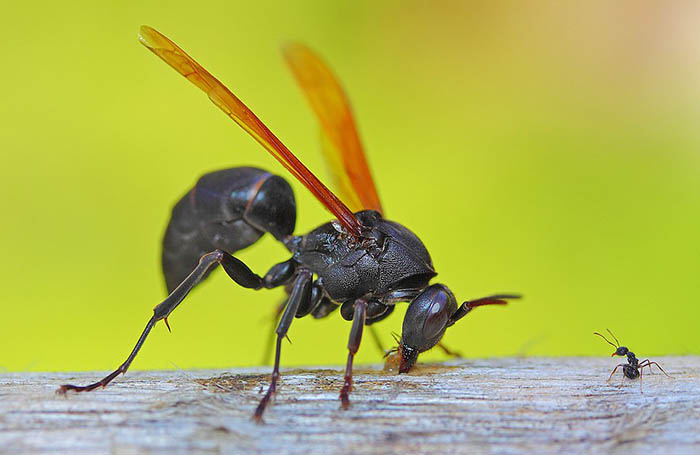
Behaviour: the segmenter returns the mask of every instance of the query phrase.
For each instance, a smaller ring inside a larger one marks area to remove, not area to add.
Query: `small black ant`
[[[651,361],[648,359],[639,362],[634,353],[624,346],[621,346],[618,340],[610,330],[611,329],[606,329],[607,331],[615,341],[615,344],[610,341],[603,335],[597,332],[593,332],[602,338],[609,344],[616,348],[616,351],[610,356],[627,356],[627,364],[622,363],[617,365],[613,370],[608,379],[609,382],[619,367],[622,367],[623,374],[623,378],[626,377],[632,380],[639,378],[640,382],[640,393],[643,393],[642,388],[642,369],[645,367],[649,367],[651,372],[651,366],[655,365],[668,377],[670,377],[657,362]]]

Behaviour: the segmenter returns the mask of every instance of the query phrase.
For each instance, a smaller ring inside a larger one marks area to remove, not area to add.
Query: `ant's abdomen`
[[[257,168],[247,167],[238,167],[208,173],[201,177],[193,189],[183,196],[175,205],[163,239],[162,265],[168,291],[172,291],[196,266],[201,256],[216,249],[220,249],[231,254],[253,244],[267,231],[280,241],[293,233],[296,219],[296,208],[294,195],[290,186],[284,179]]]
[[[624,375],[629,379],[633,380],[639,377],[640,375],[638,369],[630,365],[624,365],[623,368]]]

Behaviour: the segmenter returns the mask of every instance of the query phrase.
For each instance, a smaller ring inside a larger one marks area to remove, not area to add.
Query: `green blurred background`
[[[700,353],[700,283],[700,9],[696,3],[590,2],[576,6],[560,2],[188,2],[92,2],[16,2],[4,6],[0,26],[0,47],[3,60],[0,112],[1,266],[0,367],[9,370],[67,370],[112,369],[122,362],[165,291],[159,263],[161,238],[172,205],[205,172],[230,166],[257,165],[285,175],[282,168],[199,92],[137,42],[138,25],[150,24],[173,39],[237,93],[320,178],[327,177],[320,154],[315,119],[279,55],[279,44],[292,38],[312,46],[327,59],[348,90],[387,215],[413,229],[429,248],[440,277],[462,299],[503,291],[522,292],[527,298],[506,308],[477,310],[447,333],[445,343],[468,356],[519,355],[608,355],[612,349],[590,333],[610,327],[624,343],[643,355]],[[171,315],[172,334],[158,324],[133,368],[227,367],[260,364],[280,290],[257,292],[241,290],[218,272]],[[284,348],[283,365],[343,364],[350,325],[336,314],[324,320],[296,319],[289,333],[294,345]],[[288,255],[268,236],[238,256],[260,274]],[[298,233],[304,233],[330,217],[300,185],[292,181],[299,202]],[[404,306],[378,327],[387,346],[393,331],[400,332]],[[358,356],[360,363],[381,361],[368,336]],[[445,358],[440,352],[430,352],[423,360]]]

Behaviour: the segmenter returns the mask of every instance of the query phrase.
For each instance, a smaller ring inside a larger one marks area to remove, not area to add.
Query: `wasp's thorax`
[[[295,260],[315,273],[319,278],[328,297],[336,302],[353,304],[358,299],[362,298],[388,305],[413,297],[428,286],[429,281],[436,275],[429,253],[418,237],[407,228],[395,222],[384,219],[377,211],[365,210],[355,214],[365,229],[362,239],[352,239],[336,222],[327,223],[299,238],[293,246]]]

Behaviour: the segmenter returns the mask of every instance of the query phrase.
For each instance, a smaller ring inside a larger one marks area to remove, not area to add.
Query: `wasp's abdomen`
[[[174,207],[163,241],[162,264],[168,292],[172,291],[196,266],[201,256],[217,248],[232,254],[253,244],[267,231],[280,240],[293,233],[296,219],[296,206],[292,189],[285,180],[260,169],[249,167],[239,167],[208,173],[201,177],[193,189],[180,199]]]

